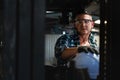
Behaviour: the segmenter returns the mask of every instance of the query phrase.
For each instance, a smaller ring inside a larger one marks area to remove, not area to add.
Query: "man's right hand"
[[[89,52],[97,54],[99,54],[99,53],[95,48],[88,46],[80,46],[79,48],[78,46],[78,51],[79,53],[82,52],[88,53]]]

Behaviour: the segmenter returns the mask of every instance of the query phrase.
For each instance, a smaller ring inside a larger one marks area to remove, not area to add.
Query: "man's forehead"
[[[92,19],[92,16],[91,16],[87,14],[79,14],[81,15],[77,15],[76,18],[79,19]]]

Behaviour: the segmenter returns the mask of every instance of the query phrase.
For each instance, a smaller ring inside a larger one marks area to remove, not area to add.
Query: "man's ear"
[[[92,27],[93,25],[92,29],[93,28],[95,24],[93,20],[92,23]]]

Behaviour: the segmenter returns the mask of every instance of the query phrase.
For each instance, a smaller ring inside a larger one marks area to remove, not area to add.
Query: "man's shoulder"
[[[70,34],[64,34],[59,37],[60,38],[68,38],[73,35]]]

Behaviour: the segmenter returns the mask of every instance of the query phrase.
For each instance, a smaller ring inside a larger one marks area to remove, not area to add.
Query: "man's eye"
[[[89,20],[84,20],[85,23],[89,23],[91,21]]]

